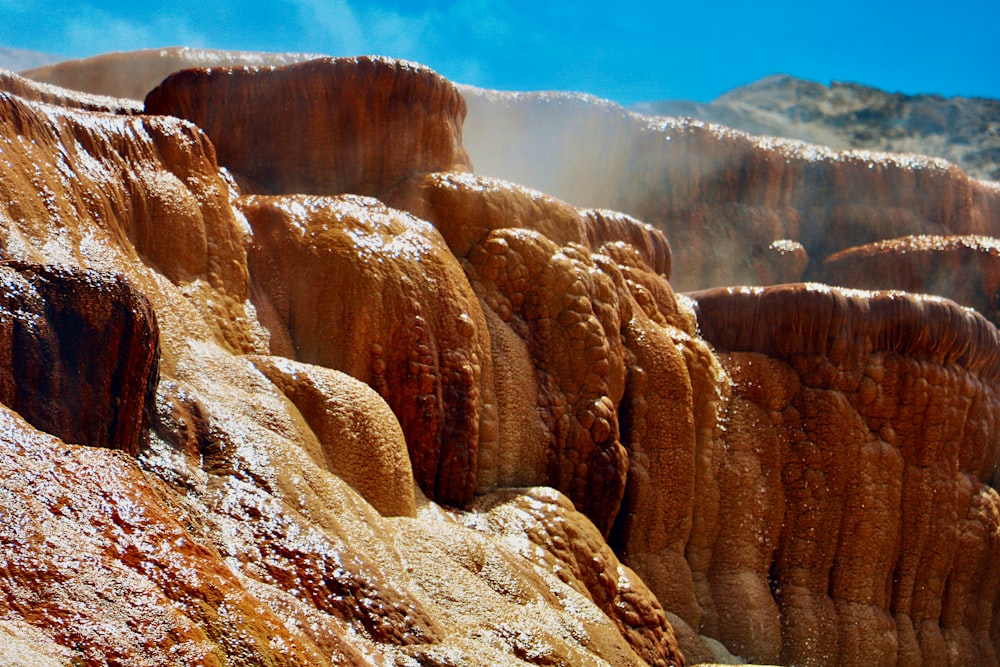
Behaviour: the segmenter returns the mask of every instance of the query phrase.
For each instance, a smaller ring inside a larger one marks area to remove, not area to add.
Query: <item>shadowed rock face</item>
[[[996,664],[998,497],[990,484],[998,457],[998,333],[986,319],[943,299],[802,285],[676,295],[668,279],[691,280],[723,258],[725,275],[795,279],[829,248],[931,223],[950,229],[986,229],[992,195],[949,166],[884,155],[875,160],[780,142],[768,143],[698,124],[620,120],[622,147],[580,166],[578,187],[671,213],[673,240],[631,215],[573,205],[532,189],[468,171],[460,132],[462,105],[452,85],[423,68],[379,59],[343,59],[280,67],[177,73],[148,98],[210,127],[166,115],[117,116],[0,95],[0,252],[15,262],[52,266],[51,275],[120,274],[156,315],[162,352],[148,438],[133,460],[99,447],[76,447],[27,425],[24,404],[4,406],[1,510],[31,523],[2,522],[12,576],[0,579],[4,639],[53,661],[171,664],[178,655],[195,664],[679,664],[732,658],[818,664]],[[618,119],[615,107],[577,99],[574,113]],[[95,564],[90,580],[77,575],[80,553]],[[142,644],[134,630],[140,618],[156,621]],[[93,618],[106,618],[110,633],[90,632]],[[287,124],[268,121],[279,98]],[[570,142],[560,151],[596,151],[592,144]],[[91,314],[86,288],[70,290]],[[140,606],[108,604],[122,592]],[[51,618],[81,621],[71,632]]]
[[[120,277],[48,268],[14,263],[0,266],[0,402],[17,411],[32,424],[69,442],[124,450],[133,456],[138,453],[141,439],[150,426],[157,375],[158,331],[155,315],[147,300]]]
[[[919,235],[887,240],[843,250],[827,258],[822,265],[822,275],[825,281],[832,284],[873,289],[888,289],[945,296],[963,305],[976,309],[996,324],[1000,322],[1000,242],[989,236],[945,236]]]
[[[412,63],[365,57],[351,59],[322,59],[281,67],[186,70],[171,76],[145,98],[147,113],[167,114],[191,120],[206,132],[216,146],[220,161],[251,188],[263,193],[352,194],[379,195],[414,174],[471,167],[461,142],[461,128],[465,113],[465,101],[452,84],[428,69]]]

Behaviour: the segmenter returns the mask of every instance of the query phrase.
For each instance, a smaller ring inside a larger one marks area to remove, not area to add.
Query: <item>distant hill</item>
[[[61,56],[40,52],[27,50],[0,47],[0,69],[6,69],[17,72],[26,69],[37,67],[56,62],[64,58]]]
[[[686,116],[754,133],[799,139],[840,149],[858,148],[891,152],[917,153],[948,159],[976,178],[1000,181],[1000,100],[891,93],[859,84],[834,82],[829,86],[784,75],[775,75],[733,90],[706,104],[675,100],[641,103],[629,110],[652,115]]]

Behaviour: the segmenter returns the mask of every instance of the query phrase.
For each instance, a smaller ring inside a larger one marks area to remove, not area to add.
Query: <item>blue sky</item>
[[[708,101],[727,90],[777,72],[827,83],[833,80],[864,83],[891,91],[1000,98],[1000,0],[950,0],[946,2],[890,2],[846,0],[822,3],[786,2],[770,3],[729,1],[558,3],[518,0],[439,0],[434,2],[351,0],[255,0],[240,3],[211,0],[175,0],[171,2],[94,2],[67,0],[0,0],[0,46],[44,51],[68,57],[81,57],[109,51],[179,45],[248,50],[317,52],[332,55],[380,54],[420,61],[455,81],[508,90],[579,90],[625,103],[672,98]]]

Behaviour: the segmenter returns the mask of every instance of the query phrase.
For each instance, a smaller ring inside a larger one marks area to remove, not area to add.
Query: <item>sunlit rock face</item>
[[[367,198],[240,197],[207,136],[190,123],[166,116],[129,116],[83,111],[3,94],[0,250],[5,261],[3,318],[10,365],[23,364],[24,338],[50,355],[65,389],[73,368],[82,368],[96,392],[122,365],[139,380],[75,410],[83,396],[54,393],[69,428],[25,422],[21,401],[4,392],[2,504],[4,540],[4,652],[42,664],[475,664],[684,664],[664,611],[643,583],[613,557],[592,523],[554,489],[505,492],[485,508],[446,512],[419,493],[411,471],[442,470],[429,492],[446,496],[458,487],[467,497],[477,481],[475,455],[452,453],[491,442],[482,426],[494,385],[487,370],[492,348],[480,301],[437,231],[426,222]],[[306,315],[337,310],[344,298],[312,283],[297,295],[280,282],[307,267],[341,269],[345,287],[378,287],[398,311],[363,307],[374,294],[357,292],[357,327],[336,334],[337,319]],[[133,446],[99,435],[88,442],[74,434],[110,399],[149,432]],[[568,553],[536,530],[528,553],[523,528],[479,519],[509,503],[573,535],[588,535]],[[70,329],[76,335],[97,324],[114,324],[119,303],[132,318],[62,346],[62,320],[48,313],[57,305],[91,318]],[[441,427],[430,434],[452,450],[433,456],[404,410]],[[400,399],[399,418],[380,394],[405,396],[410,387],[428,400],[413,407]],[[358,332],[364,366],[337,355]],[[124,351],[130,325],[146,357]],[[371,384],[298,357],[354,370]],[[414,385],[406,373],[412,362],[427,370]],[[109,449],[139,450],[135,459]]]
[[[102,54],[88,58],[54,63],[22,71],[21,75],[31,80],[84,92],[141,102],[147,93],[173,72],[187,68],[241,66],[257,67],[286,65],[316,58],[320,54],[294,53],[271,53],[236,51],[181,47],[164,48]]]
[[[90,317],[130,300],[142,350],[161,350],[123,395],[140,425],[134,447],[104,438],[73,443],[76,410],[65,410],[69,431],[39,423],[6,393],[0,441],[5,457],[0,511],[31,521],[3,523],[6,562],[28,564],[0,581],[3,642],[52,663],[199,664],[463,664],[680,665],[734,658],[801,664],[995,664],[999,506],[991,482],[998,457],[998,333],[986,319],[945,299],[802,285],[675,294],[674,287],[749,277],[759,282],[794,282],[832,250],[926,230],[988,231],[993,195],[950,166],[906,157],[847,155],[679,121],[653,123],[591,98],[537,98],[566,128],[614,125],[613,142],[600,133],[539,151],[540,172],[560,154],[577,169],[550,172],[561,198],[471,169],[461,134],[465,105],[454,86],[424,67],[363,57],[272,67],[192,70],[173,75],[146,98],[153,115],[82,110],[71,92],[43,99],[14,77],[0,100],[0,248],[9,278],[0,315],[41,312],[21,266],[45,276],[99,276],[96,287],[69,290]],[[526,122],[500,123],[516,165]],[[60,347],[56,369],[82,360]],[[115,374],[92,353],[81,366]],[[113,327],[102,340],[131,340]],[[143,605],[114,604],[120,594]]]
[[[1000,212],[1000,191],[992,184],[971,179],[953,165],[940,159],[862,151],[839,151],[795,141],[756,137],[699,121],[635,115],[611,103],[577,95],[550,93],[510,93],[463,88],[469,108],[464,141],[478,172],[535,187],[577,205],[603,207],[624,211],[661,229],[675,250],[674,286],[684,290],[731,284],[758,284],[798,279],[784,267],[776,274],[771,244],[784,240],[800,243],[807,255],[816,265],[833,252],[857,245],[914,234],[989,234]]]

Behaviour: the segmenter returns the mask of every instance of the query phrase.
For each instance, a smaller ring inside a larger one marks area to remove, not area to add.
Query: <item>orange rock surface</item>
[[[721,614],[715,634],[739,652],[774,661],[780,623],[780,661],[797,664],[982,664],[996,663],[993,614],[1000,550],[996,529],[1000,498],[991,484],[998,451],[996,403],[1000,384],[997,330],[980,315],[944,300],[893,293],[852,292],[811,285],[790,285],[766,289],[721,289],[695,294],[700,331],[718,350],[734,381],[723,492],[722,505],[745,507],[740,517],[730,517],[724,549],[715,549],[709,579],[717,602],[760,611],[754,624]]]
[[[654,625],[630,631],[572,577],[565,584],[490,531],[462,527],[477,522],[475,508],[450,517],[416,490],[411,471],[440,470],[431,492],[471,494],[476,482],[475,448],[490,440],[478,423],[490,412],[489,340],[480,305],[457,261],[430,224],[366,198],[242,198],[216,162],[215,148],[200,130],[181,119],[72,110],[7,94],[1,100],[0,253],[11,266],[46,265],[40,275],[109,275],[108,285],[126,281],[155,314],[161,352],[149,433],[135,460],[40,433],[7,407],[3,409],[3,514],[31,518],[27,522],[4,521],[4,651],[58,663],[107,664],[537,664],[684,664],[681,654],[652,594],[622,566],[614,571],[630,582],[621,594]],[[298,293],[280,283],[308,267],[344,270],[342,285],[358,288],[356,319],[337,320],[333,313],[345,295],[317,289],[330,275],[320,273]],[[401,400],[399,419],[381,397],[352,378],[303,360],[334,360],[350,339],[362,344],[363,356],[341,358],[388,396],[427,396],[417,408]],[[564,515],[568,500],[551,491],[555,502],[540,513],[592,536],[600,534],[581,514]],[[0,315],[33,314],[31,292],[11,290]],[[102,302],[81,286],[69,303],[98,318]],[[378,285],[390,310],[363,308]],[[54,352],[57,370],[75,360],[72,349]],[[3,395],[17,410],[39,409]],[[296,217],[297,206],[315,212],[315,219]],[[24,345],[8,347],[15,367]],[[107,352],[106,343],[87,342],[87,350]],[[78,409],[67,417],[71,428],[83,420]],[[440,424],[421,434],[414,423]],[[281,213],[265,221],[259,210]],[[349,329],[332,336],[337,321]]]
[[[272,53],[220,50],[185,47],[170,47],[127,52],[106,53],[78,60],[69,60],[24,71],[21,75],[31,80],[93,94],[142,102],[146,94],[171,74],[179,70],[197,67],[255,66],[279,66],[317,58],[319,54],[291,53]]]
[[[0,79],[1,358],[7,379],[0,382],[0,513],[0,543],[9,576],[0,579],[0,649],[56,664],[479,664],[668,665],[734,659],[802,664],[996,664],[1000,502],[992,485],[1000,450],[1000,334],[985,318],[944,299],[803,285],[676,294],[673,288],[749,278],[764,282],[797,280],[833,250],[893,235],[989,232],[1000,195],[945,164],[906,157],[838,153],[687,122],[643,119],[591,98],[467,92],[475,138],[484,101],[505,107],[492,129],[508,135],[508,149],[560,122],[567,131],[531,153],[561,199],[496,177],[486,151],[475,175],[462,142],[465,103],[453,85],[424,67],[377,57],[180,72],[148,95],[146,116],[123,104],[88,107],[73,93],[39,89],[15,77]],[[48,390],[29,354],[49,355],[58,391]],[[124,425],[87,430],[82,400],[105,420]],[[524,125],[523,101],[550,124]],[[52,401],[58,424],[38,419]]]

